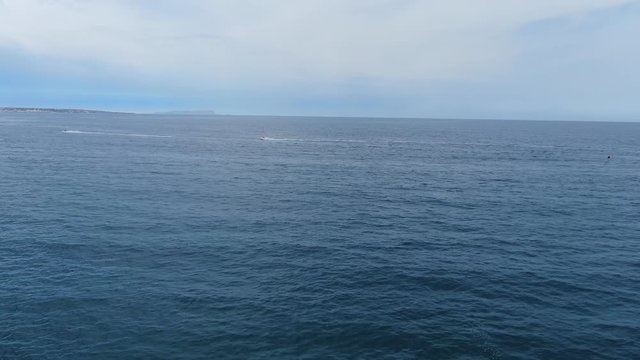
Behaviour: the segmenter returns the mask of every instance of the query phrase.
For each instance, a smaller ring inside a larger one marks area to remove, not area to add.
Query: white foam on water
[[[259,138],[264,141],[304,141],[301,139],[283,138],[278,138],[264,137]]]
[[[77,134],[100,134],[102,133],[92,132],[87,132],[75,130],[65,130],[61,131],[64,133]]]
[[[164,135],[139,134],[133,133],[121,133],[101,132],[91,131],[69,130],[63,130],[62,133],[73,134],[80,134],[97,135],[116,136],[139,137],[144,137],[165,138],[169,138],[172,136]]]
[[[364,141],[360,140],[336,139],[309,139],[287,138],[280,138],[262,137],[259,139],[265,141],[288,142],[303,142],[326,143],[364,143]]]

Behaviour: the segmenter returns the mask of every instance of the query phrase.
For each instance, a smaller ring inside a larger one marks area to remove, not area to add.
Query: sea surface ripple
[[[305,118],[277,117],[59,114],[0,114],[0,359],[416,359],[640,359],[640,123]]]

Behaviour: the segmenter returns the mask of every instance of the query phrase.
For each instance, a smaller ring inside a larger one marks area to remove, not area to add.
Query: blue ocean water
[[[437,120],[78,114],[0,114],[0,359],[247,359],[640,359],[640,123]]]

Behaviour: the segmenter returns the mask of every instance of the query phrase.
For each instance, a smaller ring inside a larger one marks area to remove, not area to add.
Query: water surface
[[[640,357],[640,123],[614,123],[190,116],[63,114],[0,114],[0,359],[141,358],[194,359],[208,358],[321,359],[366,358],[414,359],[627,359]]]

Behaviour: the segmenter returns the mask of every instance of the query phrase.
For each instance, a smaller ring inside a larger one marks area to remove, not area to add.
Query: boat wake
[[[289,138],[278,138],[266,137],[262,137],[259,139],[264,141],[285,142],[300,142],[323,143],[365,143],[361,140],[337,139],[311,139]]]
[[[113,136],[141,137],[164,138],[169,138],[172,136],[164,135],[141,134],[133,133],[123,133],[101,132],[91,131],[69,130],[63,130],[62,133],[73,134],[98,135]]]

